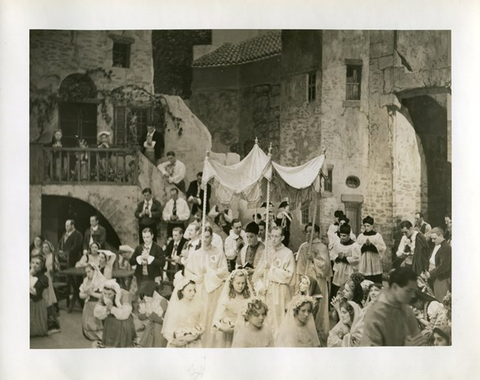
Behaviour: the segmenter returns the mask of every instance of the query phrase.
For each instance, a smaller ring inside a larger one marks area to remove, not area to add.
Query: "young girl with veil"
[[[222,290],[222,292],[218,301],[213,320],[213,329],[215,333],[214,348],[231,348],[235,323],[244,305],[255,295],[253,287],[249,278],[247,269],[237,269],[230,274]]]
[[[179,281],[172,294],[165,317],[163,325],[162,333],[168,342],[167,347],[174,348],[202,348],[201,340],[205,327],[202,323],[203,321],[203,306],[200,301],[196,296],[196,286],[195,281],[185,278]]]
[[[258,298],[254,298],[246,302],[235,324],[232,348],[261,347],[273,347],[273,338],[272,329],[267,325],[265,323],[268,311],[268,307],[263,301]]]
[[[313,310],[315,303],[314,299],[310,296],[296,295],[291,300],[285,317],[279,330],[275,340],[275,347],[320,347],[320,342],[315,325],[313,314]]]

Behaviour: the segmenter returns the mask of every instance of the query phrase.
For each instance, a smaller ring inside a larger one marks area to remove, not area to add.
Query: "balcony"
[[[99,185],[103,184],[110,185],[138,185],[139,155],[138,149],[134,148],[59,148],[45,147],[40,144],[31,144],[30,159],[30,184],[91,184]]]

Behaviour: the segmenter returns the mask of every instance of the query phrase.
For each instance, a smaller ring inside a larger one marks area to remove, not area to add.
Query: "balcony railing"
[[[139,162],[138,151],[133,148],[62,148],[42,147],[42,153],[39,152],[39,147],[34,145],[31,151],[31,183],[87,183],[110,184],[130,184],[134,185],[138,184],[138,166]]]

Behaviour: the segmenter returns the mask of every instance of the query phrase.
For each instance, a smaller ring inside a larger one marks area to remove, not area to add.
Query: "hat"
[[[108,131],[102,131],[98,133],[98,137],[99,137],[103,135],[107,135],[108,136],[112,133]]]
[[[368,216],[366,217],[362,220],[363,225],[364,224],[368,224],[373,225],[374,223],[374,219],[372,217]]]
[[[265,208],[267,207],[267,203],[265,202],[263,202],[260,208]],[[270,207],[271,208],[275,207],[274,206],[272,202],[269,203]]]
[[[245,230],[246,233],[252,233],[256,235],[258,235],[259,231],[259,227],[258,224],[254,222],[250,222],[246,227]]]
[[[345,224],[349,224],[350,219],[348,218],[344,215],[343,214],[340,218],[339,216],[339,221],[345,221]]]
[[[336,211],[335,211],[334,215],[337,219],[338,218],[344,215],[343,211],[339,210],[338,210]]]
[[[283,208],[289,205],[288,201],[284,201],[280,203],[279,208]]]

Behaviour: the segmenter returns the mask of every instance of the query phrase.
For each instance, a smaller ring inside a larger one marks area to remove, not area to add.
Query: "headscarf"
[[[84,292],[88,286],[94,289],[103,289],[102,285],[108,280],[105,277],[100,271],[98,267],[95,263],[88,263],[87,266],[93,267],[92,268],[94,272],[93,276],[91,280],[88,279],[88,277],[85,277],[81,286],[80,287],[80,292]]]
[[[121,301],[121,290],[120,286],[116,281],[115,279],[109,279],[111,280],[107,280],[101,285],[101,289],[102,293],[105,288],[113,290],[115,292],[114,303],[115,306],[120,308],[122,306]]]
[[[364,314],[362,310],[358,304],[352,301],[346,301],[353,307],[354,313],[354,317],[350,329],[349,333],[343,337],[343,342],[342,347],[356,347],[359,345],[363,335],[364,318]]]
[[[312,347],[320,347],[320,341],[316,329],[313,314],[314,301],[312,297],[297,295],[292,298],[289,304],[285,317],[281,325],[275,340],[275,347],[296,347],[296,342],[301,338],[307,337],[307,340]],[[299,309],[304,303],[310,303],[312,307],[312,312],[308,318],[306,324],[303,326],[299,326],[296,320],[295,311]]]

